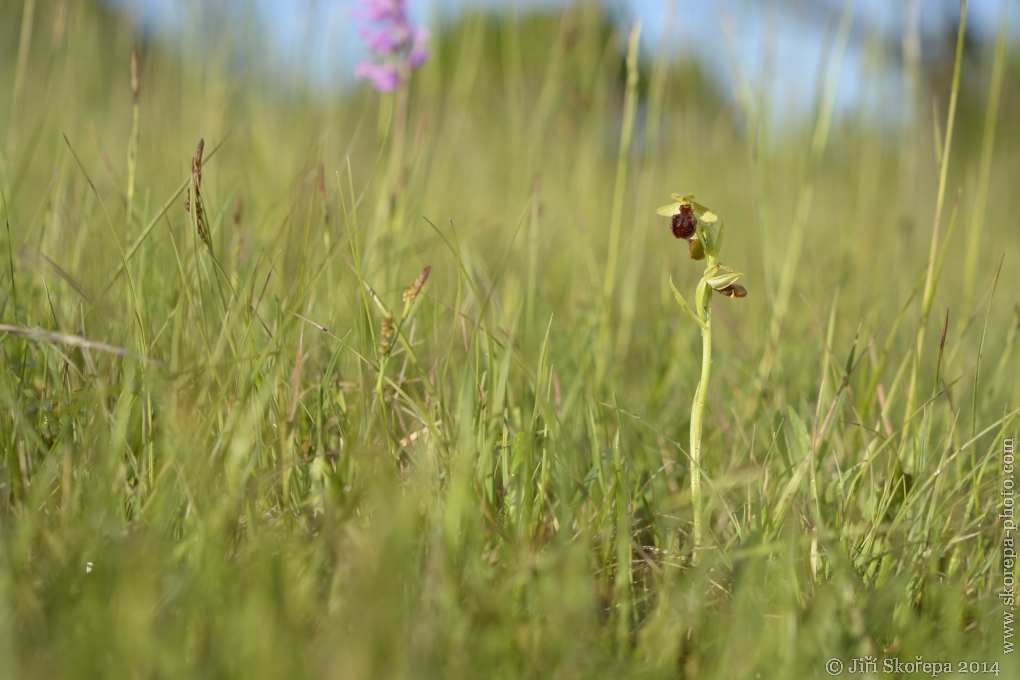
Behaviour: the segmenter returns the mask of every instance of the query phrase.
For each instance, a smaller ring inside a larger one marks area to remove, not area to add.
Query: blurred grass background
[[[1002,438],[1015,434],[1020,372],[1016,214],[1020,214],[1020,62],[1015,47],[1004,49],[996,72],[996,43],[966,44],[936,255],[929,314],[923,309],[953,65],[911,64],[918,115],[906,125],[861,114],[827,118],[841,41],[837,13],[812,115],[790,124],[767,120],[769,84],[735,82],[735,104],[692,61],[640,63],[631,151],[618,163],[627,92],[626,41],[596,4],[577,3],[561,14],[467,14],[436,39],[433,58],[411,81],[403,157],[392,160],[393,98],[364,89],[336,92],[278,79],[251,24],[218,21],[216,6],[204,8],[174,46],[145,38],[127,18],[91,2],[32,1],[0,3],[0,183],[5,195],[0,400],[0,677],[821,677],[826,658],[866,656],[999,662],[1003,674],[1017,671],[1015,656],[1002,658],[1000,497]],[[675,305],[667,281],[690,291],[703,273],[653,211],[675,191],[692,192],[728,222],[725,263],[746,273],[747,299],[717,301],[716,343],[703,450],[709,544],[691,563],[687,426],[700,364],[700,338]],[[388,362],[381,361],[379,301],[399,314],[402,292],[427,264],[432,271]],[[195,145],[206,139],[201,188],[214,262],[183,206]],[[140,59],[136,188],[127,210],[133,115],[129,61],[135,49]],[[606,281],[618,167],[625,182],[614,278]],[[868,56],[878,65],[900,58],[874,39]],[[995,119],[986,114],[996,82],[1002,87]],[[949,307],[944,354],[938,347]]]

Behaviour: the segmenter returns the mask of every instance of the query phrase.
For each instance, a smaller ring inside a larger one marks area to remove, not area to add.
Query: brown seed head
[[[137,103],[140,90],[139,65],[137,51],[133,51],[131,59],[131,80],[132,102],[133,104]]]
[[[404,290],[402,298],[405,303],[410,304],[414,303],[422,288],[430,272],[431,266],[426,266],[421,272],[413,284]]]
[[[318,170],[318,187],[323,208],[325,222],[329,223],[329,210],[326,196],[325,179],[324,166],[320,163]]]
[[[381,338],[380,355],[384,356],[388,356],[392,348],[395,331],[392,312],[388,312],[385,317],[381,320],[380,327],[381,331],[380,334]]]
[[[211,248],[208,231],[207,231],[201,203],[196,200],[196,223],[198,235],[207,248]]]
[[[192,180],[196,188],[201,184],[202,159],[204,148],[204,139],[200,139],[193,157],[192,168]]]
[[[240,195],[235,202],[235,206],[233,228],[232,253],[236,263],[239,263],[246,246],[247,240],[242,234],[241,229],[241,222],[243,214],[243,204]]]
[[[208,248],[211,248],[208,232],[201,200],[200,188],[201,180],[202,158],[204,147],[204,139],[200,139],[193,157],[192,164],[192,177],[193,203],[195,211],[195,219],[198,235]],[[189,199],[185,204],[186,209],[190,211],[191,201],[189,192]]]

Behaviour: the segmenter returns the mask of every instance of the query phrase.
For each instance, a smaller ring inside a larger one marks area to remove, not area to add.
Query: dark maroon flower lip
[[[738,284],[732,284],[718,291],[721,294],[731,298],[744,298],[747,294],[747,289]]]
[[[679,239],[690,240],[696,235],[697,219],[693,212],[693,208],[688,205],[682,205],[679,213],[671,217],[671,229],[675,238]]]

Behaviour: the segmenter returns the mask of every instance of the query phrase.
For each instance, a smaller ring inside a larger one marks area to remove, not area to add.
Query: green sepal
[[[714,231],[710,223],[705,221],[699,217],[696,228],[696,232],[698,239],[702,244],[702,251],[707,254],[711,254],[715,257],[716,250],[714,246]],[[703,259],[700,257],[692,257],[692,259]]]
[[[659,215],[670,217],[677,214],[681,212],[681,203],[674,203],[669,205],[663,206],[654,211]]]
[[[720,291],[736,283],[743,275],[743,274],[725,266],[716,264],[705,270],[704,276],[707,284],[716,290]]]
[[[673,193],[671,196],[675,202],[671,204],[658,208],[655,212],[660,215],[669,217],[681,213],[681,206],[688,205],[693,209],[694,214],[700,218],[707,216],[706,222],[714,222],[716,217],[712,211],[697,202],[693,201],[694,195]]]
[[[711,253],[714,258],[718,259],[723,244],[724,222],[721,218],[718,219],[718,225],[713,242],[713,252]]]
[[[708,287],[706,279],[703,277],[699,283],[695,294],[697,315],[701,319],[705,319],[705,311],[704,302],[707,295],[710,293],[706,290]]]

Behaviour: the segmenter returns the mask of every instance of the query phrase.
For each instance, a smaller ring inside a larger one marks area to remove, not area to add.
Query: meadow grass
[[[987,662],[1016,677],[1016,655],[1002,656],[1001,445],[1017,431],[1020,370],[1015,176],[1020,175],[1018,58],[1005,47],[956,56],[957,76],[931,80],[906,127],[867,113],[883,91],[867,91],[858,114],[837,115],[834,104],[853,13],[838,16],[808,122],[770,120],[775,92],[733,70],[737,103],[728,103],[692,64],[626,59],[627,36],[613,34],[597,6],[581,4],[556,17],[469,16],[449,30],[400,102],[391,94],[325,91],[286,78],[252,26],[209,8],[192,13],[176,43],[144,42],[133,24],[90,3],[32,0],[0,6],[0,172],[5,236],[0,281],[0,677],[483,678],[824,678],[826,659],[861,657]],[[700,458],[703,534],[695,557],[688,430],[702,363],[700,331],[678,309],[669,284],[691,291],[705,272],[654,211],[674,192],[690,192],[726,219],[726,261],[744,273],[747,298],[713,302],[712,373],[704,397]],[[868,41],[871,63],[891,63],[890,48]]]

